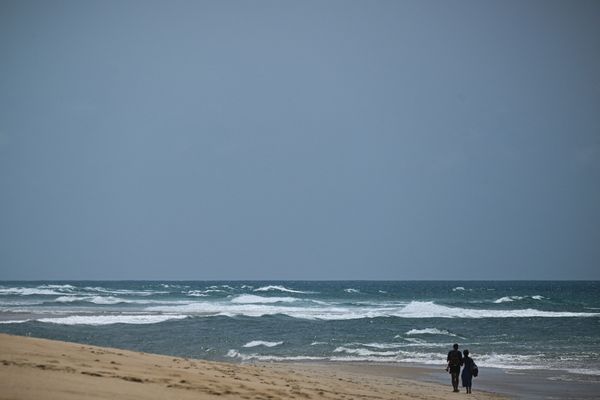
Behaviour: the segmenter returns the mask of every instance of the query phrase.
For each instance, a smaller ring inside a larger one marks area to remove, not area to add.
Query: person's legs
[[[451,373],[453,390],[456,392],[458,392],[459,391],[458,387],[459,383],[459,373],[455,371],[452,371]]]
[[[461,376],[462,384],[462,386],[466,389],[466,393],[469,394],[471,393],[472,383],[473,376],[469,373],[469,370],[463,369]]]

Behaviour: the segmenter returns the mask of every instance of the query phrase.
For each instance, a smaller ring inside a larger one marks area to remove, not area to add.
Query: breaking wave
[[[242,346],[243,347],[247,348],[260,346],[269,347],[274,347],[283,344],[283,341],[276,342],[262,341],[258,340],[254,340],[247,343]]]
[[[454,336],[454,337],[458,336],[445,330],[441,330],[436,328],[426,328],[422,329],[411,329],[404,334],[409,335],[421,335],[425,334],[434,335],[439,335]]]
[[[100,305],[110,305],[131,302],[124,299],[111,296],[97,296],[89,297],[67,296],[62,296],[55,299],[54,302],[64,303],[83,302],[87,302]]]
[[[516,301],[525,299],[530,298],[536,300],[543,300],[544,298],[543,296],[539,295],[536,295],[532,296],[506,296],[498,299],[493,302],[497,304]]]
[[[94,325],[127,324],[153,324],[171,320],[184,319],[188,317],[187,315],[105,315],[83,316],[76,315],[78,316],[73,316],[50,318],[44,318],[38,319],[35,321],[46,323],[69,325]]]
[[[253,304],[268,303],[291,302],[295,302],[301,300],[296,298],[290,297],[265,297],[261,296],[244,294],[245,295],[240,295],[232,299],[230,303],[241,304]]]
[[[294,293],[308,294],[312,292],[301,291],[290,289],[283,286],[277,285],[270,285],[268,286],[261,287],[253,290],[256,292],[277,291],[279,291],[293,293]]]
[[[62,295],[65,293],[56,290],[57,288],[42,287],[34,288],[30,288],[16,287],[14,288],[0,288],[0,295],[19,295],[23,296],[42,295]]]
[[[329,354],[315,356],[310,354],[280,355],[252,353],[246,353],[231,349],[226,353],[226,357],[238,359],[242,361],[329,361],[354,362],[395,363],[415,363],[429,365],[445,365],[446,353],[434,351],[429,352],[425,351],[388,350],[380,351],[359,347],[338,346]],[[542,355],[525,355],[492,353],[476,355],[477,364],[481,367],[499,368],[513,370],[548,369],[548,361],[543,359]],[[592,369],[577,369],[561,368],[557,365],[553,365],[553,368],[560,369],[573,373],[591,375],[600,375],[600,371]]]
[[[502,310],[474,309],[444,306],[429,302],[414,301],[407,304],[401,304],[365,306],[351,306],[347,307],[331,304],[315,307],[302,307],[267,304],[255,304],[256,299],[247,299],[253,302],[242,301],[234,302],[197,302],[183,305],[147,307],[146,311],[161,312],[195,314],[203,316],[217,315],[234,317],[238,316],[257,317],[280,314],[295,318],[306,319],[331,320],[345,320],[367,318],[390,317],[422,319],[423,318],[524,318],[539,317],[546,318],[569,317],[598,317],[600,313],[543,311],[529,308],[525,309]]]
[[[600,315],[599,313],[544,311],[530,308],[526,309],[501,310],[473,309],[445,306],[436,304],[432,302],[425,302],[413,301],[404,308],[401,317],[412,318],[522,318],[543,317],[547,318],[558,317],[594,317]]]

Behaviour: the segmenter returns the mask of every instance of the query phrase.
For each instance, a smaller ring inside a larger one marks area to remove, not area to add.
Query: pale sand
[[[420,381],[418,372],[406,367],[373,367],[357,365],[351,366],[272,363],[274,364],[246,365],[213,362],[156,355],[56,341],[0,334],[0,399],[111,399],[266,399],[376,399],[380,400],[393,399],[461,399],[466,397],[466,393],[452,393],[450,386]],[[468,399],[502,399],[505,397],[475,391]]]

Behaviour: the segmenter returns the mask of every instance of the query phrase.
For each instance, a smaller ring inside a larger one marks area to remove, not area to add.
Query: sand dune
[[[142,353],[70,343],[0,334],[0,399],[168,399],[341,399],[345,400],[356,399],[439,399],[464,398],[464,393],[450,393],[450,387],[421,381],[413,369],[394,366],[392,372],[381,373],[381,368],[355,365],[345,367],[337,365],[275,364],[245,365],[213,362]],[[475,392],[469,399],[501,399],[498,395]]]

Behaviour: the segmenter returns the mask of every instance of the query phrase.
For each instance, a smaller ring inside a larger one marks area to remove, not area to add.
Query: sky
[[[600,1],[512,1],[353,1],[220,1],[12,1],[0,0],[0,279],[274,279],[409,279],[600,279]]]

